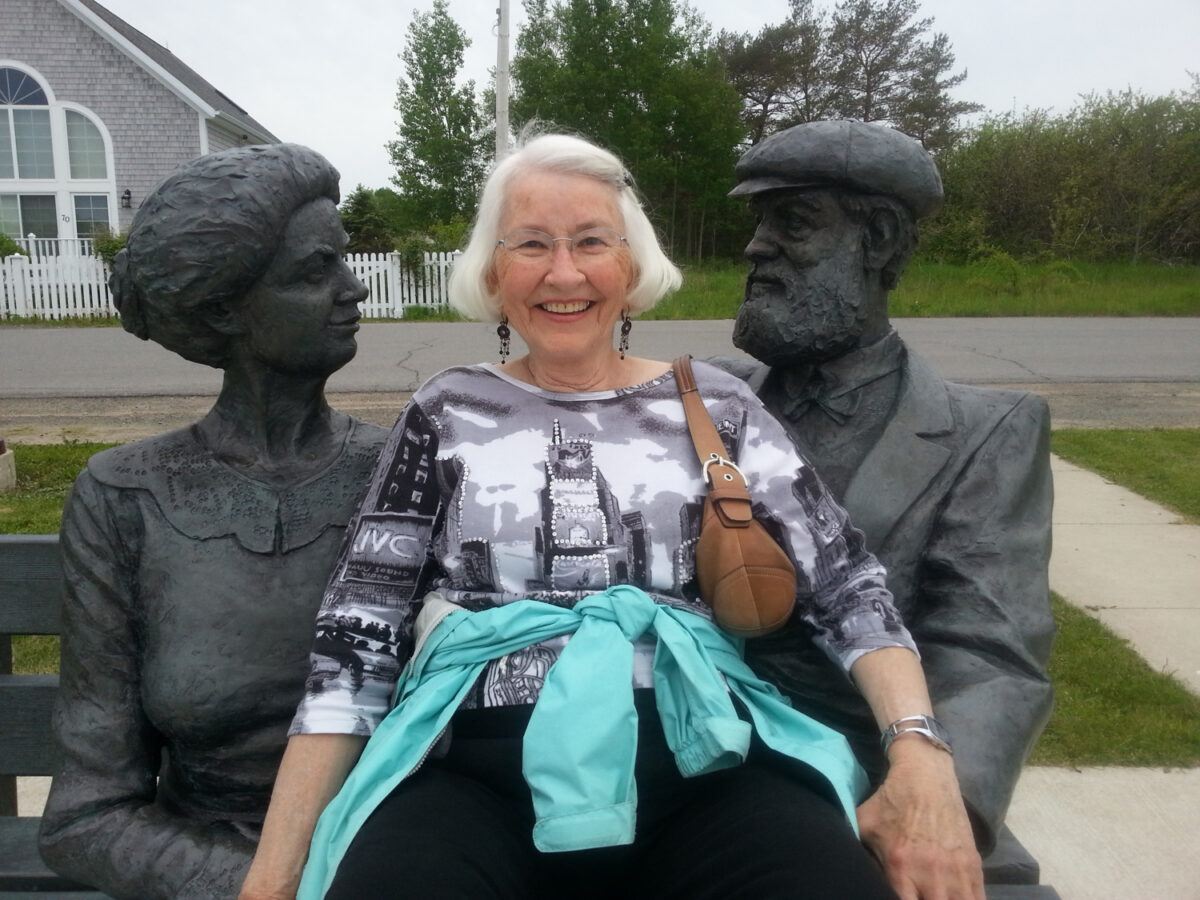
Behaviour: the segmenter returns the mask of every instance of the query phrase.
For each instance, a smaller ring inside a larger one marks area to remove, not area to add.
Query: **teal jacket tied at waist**
[[[693,776],[741,764],[750,749],[751,727],[738,717],[730,693],[748,708],[753,727],[768,747],[810,765],[828,780],[854,826],[856,801],[866,793],[867,780],[843,736],[791,708],[775,688],[759,679],[741,659],[741,643],[695,613],[658,604],[636,587],[621,585],[588,597],[569,610],[529,599],[474,613],[455,607],[429,634],[400,677],[395,708],[378,727],[343,787],[319,819],[298,898],[322,898],[348,845],[369,814],[404,779],[419,766],[489,661],[564,633],[573,635],[547,676],[525,732],[523,769],[536,812],[533,841],[541,851],[563,851],[632,843],[637,800],[633,772],[638,730],[632,690],[634,641],[648,632],[657,638],[653,669],[656,702],[667,742],[683,775]]]

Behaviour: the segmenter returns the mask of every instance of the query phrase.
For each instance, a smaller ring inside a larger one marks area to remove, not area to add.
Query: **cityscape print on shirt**
[[[586,595],[622,582],[640,587],[658,601],[708,614],[696,591],[693,552],[706,490],[671,375],[626,390],[580,395],[555,395],[525,386],[481,366],[447,370],[418,393],[397,424],[344,548],[321,609],[305,706],[367,706],[374,717],[411,651],[413,624],[423,596],[432,589],[464,609],[479,610],[527,597],[569,607]],[[751,396],[748,404],[737,382],[724,393],[707,388],[704,394],[732,458],[748,463],[756,515],[790,553],[798,571],[801,597],[809,597],[808,618],[836,644],[853,645],[862,631],[903,632],[882,583],[882,572],[810,469],[799,460],[787,437]],[[532,702],[566,638],[541,644],[491,664],[474,703],[492,705]],[[822,584],[841,583],[836,596],[819,597]],[[646,679],[653,648],[639,648]]]

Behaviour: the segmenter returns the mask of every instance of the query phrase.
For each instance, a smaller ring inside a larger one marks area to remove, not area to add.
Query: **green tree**
[[[343,202],[339,211],[343,226],[349,238],[347,252],[356,254],[367,253],[387,253],[394,249],[395,239],[380,208],[374,192],[359,184]]]
[[[418,229],[419,211],[401,195],[391,188],[385,187],[374,190],[375,209],[383,218],[391,234],[400,235]]]
[[[1055,229],[1054,250],[1059,253],[1075,253],[1092,258],[1151,259],[1166,261],[1200,260],[1200,103],[1183,93],[1151,98],[1140,92],[1129,90],[1087,95],[1064,120],[1072,151],[1070,170],[1055,200],[1052,218]]]
[[[955,57],[951,50],[948,36],[938,32],[932,39],[919,45],[914,52],[912,68],[906,92],[898,98],[890,119],[895,127],[920,140],[927,149],[936,154],[954,145],[963,134],[958,125],[961,117],[982,110],[981,104],[951,99],[949,91],[964,82],[967,76],[966,69],[954,75],[948,74],[954,65]]]
[[[840,115],[868,121],[886,121],[891,119],[909,89],[908,85],[914,73],[921,36],[932,26],[932,18],[914,19],[919,8],[918,0],[845,0],[835,8],[826,40],[828,53],[835,65],[835,104]]]
[[[695,258],[724,250],[726,224],[736,217],[724,195],[731,186],[735,150],[744,133],[739,117],[741,104],[713,48],[709,30],[699,17],[675,0],[563,0],[551,6],[547,0],[526,0],[527,24],[519,36],[512,64],[514,94],[509,108],[516,127],[535,120],[586,136],[620,155],[632,171],[673,252]]]
[[[418,211],[420,227],[470,218],[488,159],[488,143],[482,131],[473,80],[459,87],[456,81],[469,41],[463,29],[449,17],[446,0],[434,0],[431,13],[415,13],[408,29],[406,46],[400,56],[406,75],[399,80],[395,108],[399,112],[398,139],[386,145],[397,174],[392,179],[412,210]]]
[[[962,259],[996,250],[1024,258],[1044,256],[1098,260],[1200,262],[1200,139],[1200,97],[1192,91],[1153,98],[1134,91],[1085,96],[1069,113],[1054,116],[1042,110],[988,117],[971,135],[938,159],[946,189],[946,208],[923,231],[923,251],[938,258]]]
[[[788,20],[777,25],[766,25],[754,36],[744,33],[721,32],[717,44],[718,53],[728,73],[729,80],[742,98],[744,106],[742,115],[750,144],[756,143],[783,125],[811,121],[822,117],[828,112],[831,90],[823,49],[823,14],[814,10],[811,0],[791,0],[792,11]]]
[[[719,42],[721,58],[743,102],[743,118],[753,141],[782,127],[835,116],[885,122],[918,138],[935,154],[950,146],[961,135],[956,125],[962,115],[980,110],[980,105],[952,99],[949,93],[966,79],[966,71],[952,74],[955,60],[947,34],[932,32],[933,18],[919,17],[919,0],[843,0],[829,16],[815,8],[813,0],[791,0],[789,17],[783,24],[766,26],[756,35],[723,33]]]
[[[1007,114],[988,117],[966,141],[938,158],[946,193],[946,206],[929,228],[931,235],[946,227],[969,236],[972,246],[945,247],[946,259],[957,259],[988,250],[1003,250],[1017,257],[1035,256],[1050,247],[1054,233],[1052,214],[1054,198],[1060,191],[1069,167],[1068,135],[1062,122],[1043,110],[1028,110],[1021,115]]]

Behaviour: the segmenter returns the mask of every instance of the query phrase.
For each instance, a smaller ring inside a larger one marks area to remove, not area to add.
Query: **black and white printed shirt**
[[[514,379],[497,366],[485,364],[444,370],[420,387],[396,423],[340,553],[318,615],[310,678],[290,733],[371,733],[390,707],[399,671],[412,652],[414,620],[427,593],[434,591],[467,610],[480,610],[527,598],[567,606],[617,583],[635,584],[659,602],[709,615],[697,592],[693,554],[706,489],[672,372],[631,388],[600,392],[554,393]],[[756,516],[790,554],[798,574],[798,612],[812,629],[814,641],[846,671],[864,653],[887,646],[915,648],[885,586],[883,569],[777,422],[742,381],[700,361],[693,364],[698,386],[731,456],[747,477]],[[532,703],[566,636],[500,658],[489,665],[466,705],[478,707]],[[652,687],[653,641],[636,644],[635,687]]]

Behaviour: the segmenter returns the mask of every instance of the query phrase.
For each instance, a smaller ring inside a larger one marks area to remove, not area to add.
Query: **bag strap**
[[[693,444],[701,464],[704,477],[710,488],[710,495],[715,491],[725,496],[743,496],[749,501],[748,482],[740,469],[728,458],[725,446],[700,396],[691,365],[691,355],[682,355],[671,364],[679,390]]]

